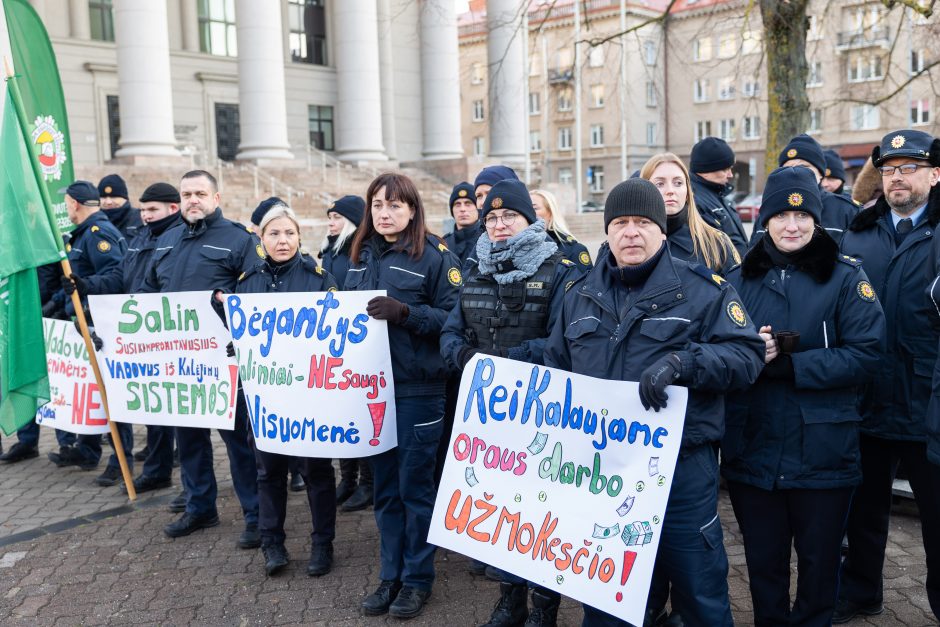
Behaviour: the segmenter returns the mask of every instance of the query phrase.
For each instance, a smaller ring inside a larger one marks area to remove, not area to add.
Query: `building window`
[[[334,150],[333,106],[327,106],[309,105],[308,110],[309,140],[311,145],[321,150],[330,151]]]
[[[558,180],[559,184],[568,186],[572,185],[573,181],[573,174],[571,168],[560,168],[558,172]]]
[[[734,33],[727,33],[719,35],[718,53],[718,57],[725,59],[734,57],[736,54],[736,38]]]
[[[849,82],[861,82],[875,80],[881,80],[884,76],[883,69],[883,60],[881,56],[877,55],[871,55],[869,56],[860,56],[848,61],[848,78]]]
[[[590,133],[591,147],[603,147],[604,143],[604,128],[602,124],[595,124],[590,126]]]
[[[712,48],[713,46],[711,37],[704,37],[696,40],[693,43],[693,61],[709,61],[712,57]]]
[[[593,165],[588,168],[589,175],[590,191],[593,193],[602,193],[604,190],[604,168],[600,165]]]
[[[658,126],[656,122],[651,122],[646,124],[646,145],[650,147],[655,146],[657,142]]]
[[[743,119],[743,139],[748,140],[752,140],[759,139],[760,135],[760,120],[759,116],[745,116]]]
[[[572,110],[572,91],[570,88],[566,88],[559,91],[557,102],[559,112],[567,112]]]
[[[288,0],[289,47],[292,61],[320,65],[327,65],[325,0]]]
[[[930,103],[928,99],[919,99],[911,102],[910,111],[910,121],[911,125],[925,125],[930,123]]]
[[[119,143],[120,137],[120,121],[119,98],[117,95],[107,95],[106,100],[108,126],[111,155],[112,159],[120,147]]]
[[[735,98],[736,92],[735,80],[734,77],[726,77],[719,80],[718,85],[718,100],[730,100]]]
[[[485,67],[482,63],[477,62],[472,64],[471,69],[471,84],[478,85],[483,83],[485,79],[486,72]]]
[[[200,30],[200,48],[202,52],[220,56],[237,56],[237,50],[235,16],[235,0],[198,0],[198,15]]]
[[[699,103],[708,101],[709,79],[696,79],[693,85],[693,102]]]
[[[695,125],[695,131],[694,142],[698,142],[706,137],[711,136],[711,125],[710,121],[698,121]]]
[[[605,54],[604,47],[601,45],[590,48],[588,55],[589,67],[595,68],[604,66]]]
[[[721,119],[719,122],[719,137],[727,142],[731,142],[735,140],[735,119]]]
[[[570,127],[561,127],[558,131],[558,150],[570,150],[572,147],[572,133]]]
[[[850,130],[874,130],[880,128],[880,111],[878,107],[866,104],[862,105],[852,106],[850,110]]]
[[[925,66],[925,50],[921,49],[919,50],[911,50],[910,67],[910,74],[913,75],[917,74],[923,71]]]
[[[88,3],[91,33],[91,39],[98,41],[103,41],[114,42],[113,10],[112,9],[112,0],[90,0]]]
[[[655,85],[652,81],[647,81],[646,86],[646,107],[657,107],[657,96],[656,92]]]
[[[474,156],[479,157],[485,156],[485,139],[482,137],[474,137],[473,142],[473,152]]]
[[[747,98],[754,98],[759,96],[760,88],[760,83],[758,79],[754,77],[749,78],[745,78],[743,84],[743,96]]]
[[[602,84],[591,85],[590,91],[591,99],[591,106],[595,108],[600,108],[604,106],[605,102],[605,86]]]
[[[643,45],[644,61],[647,66],[653,66],[656,64],[657,56],[657,47],[654,41],[646,40]]]
[[[529,136],[529,146],[530,152],[541,152],[541,137],[539,131],[530,131]]]
[[[530,115],[536,115],[540,113],[540,92],[529,92],[528,99],[528,109]]]
[[[818,15],[808,15],[809,22],[809,26],[807,34],[807,41],[816,41],[822,39],[821,21]]]
[[[811,109],[809,113],[809,127],[807,131],[808,134],[815,134],[820,132],[822,128],[822,124],[823,114],[822,109],[817,108],[815,109]]]
[[[817,87],[823,85],[822,74],[822,63],[819,61],[811,61],[809,64],[806,87]]]
[[[239,105],[235,103],[227,103],[218,102],[214,103],[215,118],[216,148],[218,158],[224,161],[234,161],[236,157],[240,143],[240,122]]]
[[[480,122],[484,120],[484,102],[481,98],[481,100],[474,100],[472,104],[472,120],[475,122]]]
[[[742,43],[741,50],[743,55],[758,54],[761,50],[762,35],[760,31],[750,30],[752,31],[745,31],[742,35]]]

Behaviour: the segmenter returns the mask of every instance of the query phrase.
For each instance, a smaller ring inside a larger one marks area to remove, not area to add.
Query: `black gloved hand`
[[[782,354],[764,366],[762,374],[769,379],[782,380],[787,380],[791,381],[795,379],[795,373],[791,355],[787,354]]]
[[[86,298],[88,291],[88,283],[84,279],[73,273],[69,277],[63,276],[60,277],[61,286],[66,295],[70,298],[73,292],[77,290],[80,298]]]
[[[394,324],[400,324],[406,320],[409,314],[409,309],[407,305],[391,297],[385,296],[376,296],[367,303],[367,314],[378,320],[385,320]]]
[[[639,394],[641,402],[646,410],[651,408],[657,412],[662,408],[666,407],[668,396],[665,391],[666,386],[672,383],[678,378],[681,371],[681,362],[675,354],[670,354],[653,363],[641,374],[639,384]]]
[[[90,336],[96,352],[100,352],[103,347],[103,340],[92,330],[90,330]]]
[[[479,348],[467,346],[463,346],[458,353],[457,360],[461,369],[465,368],[467,364],[473,357],[475,355],[480,352]]]
[[[235,357],[235,349],[232,341],[229,341],[226,346],[226,355],[229,357]]]

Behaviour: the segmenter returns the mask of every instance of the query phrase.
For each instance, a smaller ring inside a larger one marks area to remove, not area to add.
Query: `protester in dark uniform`
[[[375,484],[375,516],[380,536],[380,586],[361,604],[365,615],[389,614],[399,618],[417,617],[430,594],[434,579],[434,548],[427,540],[435,497],[435,455],[442,432],[446,373],[440,354],[439,336],[447,315],[456,303],[461,277],[458,258],[426,230],[423,204],[414,183],[404,175],[385,172],[368,186],[364,219],[355,236],[351,253],[352,264],[344,284],[347,290],[386,290],[388,295],[371,299],[366,310],[375,319],[387,321],[395,389],[398,447],[371,457]]]
[[[138,209],[132,207],[129,201],[129,196],[126,184],[122,177],[116,174],[109,174],[100,180],[98,185],[101,207],[108,219],[115,225],[129,243],[135,237],[143,223]]]
[[[573,262],[565,259],[554,242],[545,237],[545,222],[537,218],[530,195],[523,183],[512,179],[501,181],[492,187],[485,201],[482,215],[486,236],[480,237],[476,247],[477,265],[467,266],[458,306],[451,311],[441,335],[441,353],[445,362],[453,371],[460,372],[475,353],[485,353],[538,364],[542,364],[542,349],[560,311],[566,287],[572,285],[578,274]],[[529,614],[527,606],[527,582],[523,578],[501,571],[500,598],[486,627],[507,627],[527,621],[526,625],[555,625],[560,596],[557,592],[540,587],[533,590],[533,613]]]
[[[474,188],[469,182],[461,182],[453,187],[449,200],[449,210],[455,221],[454,230],[443,238],[448,248],[465,264],[475,251],[476,243],[483,231],[480,221],[480,212],[477,207],[474,192]]]
[[[157,241],[153,259],[141,292],[217,291],[233,292],[240,274],[253,267],[264,254],[258,240],[247,228],[223,218],[216,179],[208,172],[198,170],[185,173],[180,184],[181,208],[183,223],[166,231]],[[216,507],[217,487],[213,467],[213,453],[209,429],[176,426],[183,485],[188,495],[185,511],[179,519],[165,527],[164,532],[169,537],[185,536],[199,529],[220,524]],[[246,526],[238,541],[240,548],[256,548],[261,545],[257,522],[258,511],[257,478],[252,447],[248,440],[247,407],[242,394],[238,393],[233,430],[219,430],[228,454],[233,484],[244,514]]]
[[[289,559],[285,544],[284,524],[286,519],[288,466],[290,460],[297,458],[306,489],[313,525],[311,553],[307,568],[308,575],[320,577],[332,569],[336,514],[336,500],[333,467],[329,458],[300,458],[261,451],[256,448],[254,452],[257,465],[258,478],[259,528],[267,575],[274,575],[288,564]],[[282,203],[271,206],[260,221],[260,234],[265,253],[265,259],[242,276],[235,289],[236,293],[321,292],[337,289],[333,277],[319,267],[313,259],[300,253],[300,226],[293,211]]]
[[[732,149],[724,140],[714,137],[706,137],[693,146],[690,157],[691,184],[699,213],[708,225],[722,231],[729,236],[736,250],[742,255],[746,252],[748,239],[746,233],[735,208],[730,201],[734,177],[732,168],[735,162],[735,155]]]
[[[734,288],[705,267],[673,258],[667,253],[665,204],[654,184],[639,178],[622,182],[612,189],[606,201],[604,216],[608,244],[602,247],[595,268],[567,292],[561,317],[544,348],[545,365],[600,378],[638,382],[642,405],[657,411],[667,403],[666,386],[673,383],[690,388],[681,445],[655,565],[672,584],[673,605],[688,626],[715,627],[732,624],[727,585],[728,564],[722,541],[722,530],[717,511],[718,481],[717,443],[724,429],[725,394],[745,389],[755,381],[763,364],[764,344],[744,310]],[[585,605],[584,625],[626,625],[623,621]]]
[[[820,184],[826,170],[826,159],[822,148],[810,135],[802,134],[791,139],[778,156],[778,166],[787,167],[805,167],[811,170]],[[838,244],[858,211],[858,206],[850,199],[845,196],[831,193],[820,188],[823,206],[821,211],[820,224]],[[751,245],[764,236],[764,228],[755,228],[752,234]]]
[[[940,201],[927,202],[940,174],[940,142],[923,132],[907,129],[888,133],[873,150],[872,159],[881,172],[886,195],[856,216],[840,244],[844,254],[860,259],[885,311],[888,333],[878,381],[866,387],[861,406],[863,419],[860,440],[862,481],[853,498],[847,532],[849,547],[843,566],[839,597],[833,623],[843,623],[855,616],[880,614],[883,610],[882,572],[888,531],[893,480],[899,462],[904,466],[919,509],[928,571],[926,586],[932,609],[940,616],[940,490],[933,480],[937,469],[926,458],[926,414],[931,395],[931,379],[939,348],[930,327],[930,311],[933,305],[924,294],[934,279],[932,246],[940,214]]]
[[[885,316],[860,262],[841,255],[835,241],[818,225],[823,204],[815,178],[807,168],[780,168],[771,173],[766,183],[759,216],[767,234],[748,252],[742,265],[730,273],[727,280],[736,288],[766,344],[765,367],[754,387],[726,399],[726,427],[721,448],[722,475],[727,479],[732,506],[742,532],[756,625],[829,626],[837,598],[842,539],[854,487],[861,482],[858,441],[860,416],[856,404],[856,386],[872,381],[879,367],[885,339]],[[795,602],[790,603],[790,548],[797,550],[798,574]],[[797,346],[779,344],[775,332],[797,332]]]
[[[667,238],[670,254],[674,257],[690,262],[702,264],[723,276],[740,261],[740,256],[725,233],[708,225],[698,212],[690,183],[690,175],[681,159],[672,153],[664,153],[652,156],[641,169],[640,177],[650,181],[657,187],[664,199],[667,217]]]
[[[321,248],[320,254],[324,269],[333,275],[338,285],[342,286],[350,266],[349,256],[354,235],[363,218],[365,203],[361,197],[354,195],[346,195],[331,203],[327,210],[328,224],[328,231]],[[346,512],[363,510],[373,503],[373,483],[371,466],[367,458],[347,458],[339,460],[341,479],[336,489],[336,503]]]
[[[75,226],[66,249],[71,266],[73,276],[89,280],[98,275],[109,273],[114,268],[120,268],[126,249],[126,242],[121,234],[101,211],[97,189],[89,181],[75,181],[65,191],[65,202],[69,219]],[[48,454],[49,459],[59,467],[77,465],[83,470],[91,470],[98,466],[101,455],[101,435],[77,435],[57,430],[59,450]],[[74,288],[73,282],[60,274],[62,288],[53,295],[52,300],[68,318],[76,313],[66,289],[71,293]]]
[[[837,152],[831,149],[826,149],[824,152],[826,167],[823,173],[823,177],[820,182],[820,187],[826,191],[835,194],[849,197],[844,190],[844,186],[846,179],[846,175],[842,159]]]
[[[571,234],[554,194],[546,190],[537,189],[531,191],[532,200],[538,217],[546,221],[546,230],[549,236],[558,246],[565,258],[575,263],[579,270],[584,273],[590,270],[593,266],[590,254],[585,246],[579,242]]]

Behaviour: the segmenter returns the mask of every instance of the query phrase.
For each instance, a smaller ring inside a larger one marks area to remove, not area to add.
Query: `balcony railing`
[[[863,31],[851,31],[838,33],[836,45],[836,50],[846,50],[873,47],[879,47],[888,48],[890,44],[888,29],[871,29]]]

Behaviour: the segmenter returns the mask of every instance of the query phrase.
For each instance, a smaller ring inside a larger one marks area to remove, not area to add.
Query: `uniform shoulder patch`
[[[732,300],[726,307],[727,315],[736,326],[744,328],[747,324],[747,318],[743,307],[737,300]]]
[[[103,240],[98,242],[97,248],[100,252],[105,253],[111,249],[111,244],[107,241]]]
[[[322,275],[323,274],[323,270],[321,266],[317,265],[316,267],[315,265],[315,271],[318,275]]]
[[[561,264],[568,266],[574,266],[575,264],[571,260],[564,258],[563,257],[560,261]]]
[[[857,294],[863,301],[870,302],[874,302],[876,299],[876,294],[871,284],[867,281],[862,281],[858,282],[856,289]]]
[[[565,237],[566,242],[571,243],[576,242],[576,239],[572,236],[569,235]]]
[[[574,279],[566,283],[564,288],[566,292],[570,290],[570,289],[575,283]]]
[[[846,255],[839,255],[839,260],[848,265],[855,267],[861,266],[861,260],[857,258]]]
[[[706,266],[699,264],[691,264],[690,267],[695,273],[708,280],[708,282],[722,289],[727,283],[725,279]]]
[[[101,228],[96,225],[94,225],[90,228],[90,232],[95,233],[93,232],[98,232],[100,229]]]
[[[448,280],[453,286],[457,287],[461,286],[462,282],[462,277],[460,271],[456,267],[452,267],[448,270],[447,275]]]
[[[437,247],[440,252],[444,252],[449,250],[447,246],[442,242],[440,242]]]
[[[591,257],[587,251],[582,251],[578,256],[579,262],[583,265],[591,265]]]
[[[237,280],[240,282],[245,278],[246,274],[246,272],[242,272],[239,276]]]
[[[246,226],[243,225],[245,229],[248,233],[253,233],[252,229],[250,227]]]
[[[261,259],[265,259],[265,253],[262,245],[261,244],[257,244],[255,249],[257,254]]]

